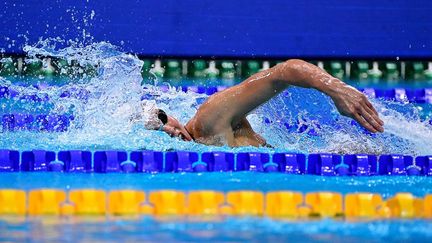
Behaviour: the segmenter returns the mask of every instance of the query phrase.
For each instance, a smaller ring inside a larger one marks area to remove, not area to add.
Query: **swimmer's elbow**
[[[283,63],[283,67],[285,74],[289,76],[289,79],[294,80],[304,79],[304,76],[305,72],[309,71],[309,65],[311,65],[311,64],[305,61],[298,59],[291,59],[289,60],[288,60]]]
[[[281,63],[276,66],[275,67],[277,75],[277,76],[276,80],[285,84],[286,85],[295,85],[302,79],[304,67],[307,62],[304,61],[299,59],[290,59],[286,61]]]
[[[314,82],[316,81],[314,77],[316,76],[320,76],[321,74],[325,74],[325,71],[314,65],[302,60],[298,59],[290,59],[278,65],[278,71],[280,74],[280,79],[287,84],[302,87],[309,88],[314,87]]]

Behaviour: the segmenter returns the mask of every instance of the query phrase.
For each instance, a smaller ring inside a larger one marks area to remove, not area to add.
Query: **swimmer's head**
[[[160,109],[156,109],[155,112],[158,120],[160,124],[158,127],[153,126],[153,130],[159,130],[163,131],[172,137],[178,137],[185,141],[189,141],[193,140],[189,133],[188,132],[185,128],[178,120],[171,116],[168,116],[164,111]]]

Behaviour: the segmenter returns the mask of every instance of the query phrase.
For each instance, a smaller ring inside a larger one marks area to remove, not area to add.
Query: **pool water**
[[[64,242],[88,242],[92,241],[115,242],[154,242],[158,241],[175,242],[200,242],[204,241],[217,242],[269,242],[273,241],[294,242],[385,242],[428,242],[431,238],[432,225],[429,221],[417,220],[401,220],[348,222],[330,219],[303,222],[295,221],[280,221],[258,218],[226,218],[220,221],[206,222],[201,222],[182,220],[160,221],[150,218],[129,219],[121,218],[106,219],[102,218],[76,218],[72,219],[64,218],[34,218],[23,221],[18,219],[0,221],[0,241],[22,241],[37,242],[41,241]]]
[[[381,194],[385,199],[399,192],[409,192],[420,198],[432,192],[432,180],[425,176],[386,176],[358,177],[354,176],[346,177],[335,177],[304,175],[295,175],[280,173],[236,172],[177,173],[162,173],[158,174],[138,173],[127,174],[123,173],[110,173],[106,174],[96,173],[59,173],[37,172],[22,172],[18,173],[2,173],[2,187],[29,190],[40,188],[49,188],[67,190],[86,188],[96,188],[105,190],[126,189],[132,189],[148,191],[168,189],[188,191],[193,190],[215,190],[225,192],[235,190],[258,190],[264,192],[282,190],[303,192],[326,191],[339,192],[343,194],[357,192],[372,192]]]
[[[17,99],[1,99],[0,104],[0,115],[15,113],[38,114],[72,114],[74,119],[66,132],[1,131],[0,148],[23,151],[35,149],[44,149],[53,151],[79,149],[90,150],[154,150],[161,151],[176,150],[202,152],[213,151],[241,152],[254,151],[269,153],[290,151],[305,153],[326,152],[344,154],[351,153],[425,155],[432,154],[432,128],[429,123],[431,104],[412,104],[376,99],[371,99],[385,123],[385,133],[373,135],[366,132],[348,118],[340,116],[330,99],[315,91],[296,88],[291,88],[248,116],[254,129],[265,137],[275,149],[247,147],[236,148],[209,146],[174,139],[161,132],[146,130],[142,125],[151,107],[158,107],[186,122],[195,112],[206,95],[180,91],[174,87],[163,93],[157,86],[164,84],[163,80],[151,78],[143,80],[141,76],[141,61],[135,56],[124,53],[107,43],[96,43],[86,47],[70,47],[60,50],[52,49],[49,45],[27,46],[28,55],[34,57],[41,53],[98,66],[97,75],[91,78],[76,80],[52,80],[41,90],[20,84],[20,79],[0,78],[0,86],[6,85],[15,88],[23,94],[43,94],[49,97],[48,101],[36,102]],[[0,219],[0,241],[157,241],[179,242],[194,241],[248,241],[257,242],[278,240],[314,242],[327,241],[343,242],[378,241],[425,241],[432,238],[432,222],[425,220],[385,220],[352,222],[338,219],[328,219],[303,221],[275,220],[267,218],[222,218],[218,221],[205,222],[182,218],[167,221],[144,217],[135,218],[61,217],[27,218],[14,217]],[[432,179],[423,176],[325,177],[318,176],[244,172],[210,173],[186,173],[136,174],[114,173],[110,174],[80,173],[17,172],[0,174],[1,188],[25,189],[52,188],[65,190],[87,188],[110,190],[117,189],[137,189],[147,191],[162,189],[173,189],[185,191],[206,189],[223,191],[236,190],[256,190],[265,192],[275,190],[288,190],[301,192],[328,191],[344,193],[353,192],[366,192],[379,193],[386,199],[398,192],[409,192],[419,197],[432,193]],[[85,89],[90,95],[84,99],[73,97],[60,97],[63,92],[72,89]],[[141,114],[141,123],[130,123],[131,114]],[[201,84],[202,80],[190,80],[186,82],[179,81],[178,85]],[[404,83],[410,87],[427,87],[429,82],[412,84]],[[359,87],[376,87],[375,83],[362,83]],[[291,126],[300,124],[308,128],[300,130]]]
[[[373,242],[394,241],[426,241],[432,237],[432,222],[427,220],[362,220],[352,221],[341,219],[313,219],[305,221],[289,219],[281,220],[266,218],[243,218],[227,217],[209,221],[184,218],[170,219],[157,219],[149,217],[59,217],[5,218],[0,219],[0,241],[7,241],[102,241],[146,241],[165,240],[171,242],[199,241],[206,240],[218,242],[226,241],[231,242],[245,241],[252,242],[260,242],[274,240],[314,242],[328,241],[343,242],[360,242],[365,240]],[[289,190],[302,192],[331,191],[344,193],[355,192],[377,192],[387,198],[401,191],[408,191],[419,197],[432,192],[432,180],[428,177],[385,176],[365,177],[325,177],[315,176],[242,172],[226,173],[201,173],[125,174],[118,173],[104,174],[60,173],[32,172],[30,173],[3,173],[1,179],[3,188],[16,188],[28,190],[38,188],[52,188],[66,190],[84,188],[95,188],[107,190],[124,189],[136,189],[148,191],[163,189],[190,190],[200,190],[204,189],[225,191],[232,190],[258,190],[262,191]]]

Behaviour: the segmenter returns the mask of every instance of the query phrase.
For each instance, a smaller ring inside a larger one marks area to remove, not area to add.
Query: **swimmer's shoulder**
[[[192,119],[188,123],[187,125],[193,126],[195,131],[202,133],[201,134],[210,136],[226,132],[227,130],[231,130],[231,126],[230,122],[226,119],[224,119],[223,115],[215,114],[215,111],[213,111],[207,107],[200,107]]]

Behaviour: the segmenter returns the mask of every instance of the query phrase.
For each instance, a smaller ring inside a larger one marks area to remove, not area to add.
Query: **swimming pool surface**
[[[122,189],[133,189],[151,191],[164,189],[185,190],[215,190],[219,191],[242,190],[259,190],[265,192],[270,191],[285,190],[303,192],[326,191],[339,192],[344,194],[354,192],[370,192],[379,193],[385,198],[392,196],[398,192],[410,192],[417,196],[422,197],[432,192],[432,180],[425,176],[392,176],[352,177],[301,175],[294,175],[278,173],[238,172],[216,172],[194,173],[169,173],[151,174],[135,173],[131,174],[119,173],[68,173],[46,172],[19,172],[17,173],[2,173],[1,181],[4,188],[10,188],[30,190],[40,188],[49,188],[66,190],[88,188],[95,188],[107,190]]]
[[[119,218],[108,219],[102,218],[82,218],[68,219],[48,218],[40,219],[34,218],[27,220],[17,219],[0,221],[0,240],[5,241],[28,241],[33,242],[44,241],[85,242],[93,241],[116,242],[120,241],[129,242],[153,242],[162,240],[170,242],[200,242],[204,240],[212,242],[267,242],[276,240],[286,242],[325,242],[329,241],[336,242],[425,242],[430,241],[432,225],[430,221],[416,220],[399,220],[379,221],[347,222],[330,219],[303,222],[285,221],[277,221],[268,219],[242,218],[227,218],[218,222],[197,222],[181,220],[161,221],[150,218],[131,219]]]
[[[42,149],[53,151],[68,150],[125,150],[188,151],[201,152],[216,151],[235,152],[298,152],[307,154],[321,152],[343,154],[361,153],[374,154],[402,154],[414,156],[432,154],[432,127],[429,123],[432,104],[413,104],[377,99],[371,99],[386,124],[386,133],[374,135],[367,133],[347,118],[340,116],[329,98],[310,90],[292,88],[247,116],[255,130],[264,136],[275,149],[247,147],[236,148],[208,146],[178,140],[158,131],[148,131],[140,124],[130,124],[130,114],[142,111],[142,107],[160,107],[185,122],[191,117],[207,95],[180,91],[174,88],[162,93],[155,85],[164,84],[162,80],[146,79],[142,89],[141,62],[135,56],[123,53],[106,43],[98,43],[85,48],[71,48],[54,51],[43,47],[28,47],[29,55],[48,52],[51,56],[79,59],[99,66],[96,78],[76,80],[60,79],[44,80],[18,80],[14,78],[0,78],[0,86],[14,87],[23,94],[47,96],[49,100],[36,102],[18,98],[0,100],[0,115],[17,113],[37,115],[44,114],[66,114],[75,116],[66,132],[52,132],[32,130],[16,131],[1,130],[0,148],[23,151]],[[186,242],[195,241],[236,242],[240,241],[257,242],[280,240],[313,242],[330,241],[340,242],[429,241],[432,237],[432,221],[417,219],[366,220],[354,221],[339,219],[279,220],[267,218],[241,217],[228,217],[213,221],[198,221],[188,218],[181,218],[165,220],[144,216],[131,218],[86,216],[17,217],[0,217],[0,241],[75,241],[109,241],[116,242],[149,241]],[[133,174],[119,173],[107,173],[16,172],[0,174],[0,188],[31,190],[42,188],[60,189],[65,191],[89,188],[106,190],[123,189],[135,189],[150,192],[155,190],[172,189],[184,191],[205,190],[229,191],[234,190],[254,190],[264,192],[279,190],[297,191],[302,193],[324,191],[338,192],[343,194],[355,192],[380,193],[385,200],[399,192],[409,192],[418,197],[423,197],[432,192],[432,179],[426,176],[333,177],[274,173],[241,172]],[[360,84],[359,88],[379,86],[417,88],[431,87],[429,82],[379,83],[365,82]],[[72,89],[85,89],[91,94],[84,99],[73,97],[60,97],[63,92]],[[203,84],[203,80],[169,82],[175,86]],[[205,84],[213,86],[227,84],[213,79]],[[35,82],[44,88],[28,87]]]
[[[222,217],[217,220],[205,221],[183,218],[159,220],[149,217],[125,217],[77,216],[69,217],[50,216],[46,217],[31,217],[27,219],[19,217],[3,217],[0,221],[0,240],[5,241],[89,241],[100,240],[112,242],[123,241],[151,241],[163,239],[172,242],[199,241],[206,240],[219,242],[224,241],[232,242],[245,241],[260,242],[273,240],[315,242],[327,241],[344,242],[360,242],[366,240],[374,242],[425,241],[432,237],[432,222],[425,220],[394,219],[388,220],[360,220],[352,221],[341,219],[280,220],[267,218],[254,218]],[[370,177],[330,177],[243,172],[227,173],[201,173],[129,174],[96,174],[32,172],[31,173],[3,173],[1,179],[3,188],[16,188],[28,190],[38,188],[51,188],[67,190],[85,188],[95,188],[107,190],[124,189],[138,189],[149,191],[162,189],[197,190],[207,189],[224,191],[231,190],[259,190],[263,191],[282,190],[290,190],[302,192],[329,191],[345,193],[354,192],[372,192],[381,193],[385,198],[401,191],[409,191],[419,197],[431,192],[432,182],[429,177],[384,176]]]

